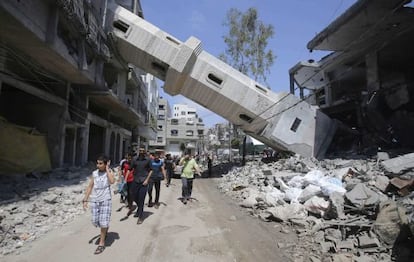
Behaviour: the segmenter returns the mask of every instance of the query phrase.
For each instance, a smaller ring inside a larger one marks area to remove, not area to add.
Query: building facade
[[[167,100],[161,97],[159,100],[157,127],[157,139],[150,142],[150,149],[154,151],[159,151],[162,153],[169,153],[173,156],[181,156],[183,153],[188,152],[194,155],[199,155],[204,154],[207,150],[207,136],[205,136],[205,126],[201,118],[199,118],[196,112],[196,109],[190,107],[184,104],[174,104],[171,111]]]
[[[376,154],[378,148],[385,150],[397,149],[411,152],[414,148],[414,140],[410,137],[414,126],[414,94],[413,69],[414,53],[412,49],[414,42],[414,5],[412,1],[402,1],[398,0],[380,1],[359,0],[346,11],[314,37],[307,45],[309,51],[316,50],[330,51],[331,53],[318,61],[303,61],[298,63],[290,69],[291,87],[291,94],[298,89],[302,99],[306,99],[321,109],[326,115],[341,122],[340,128],[337,132],[329,151],[333,154],[341,154],[345,152],[360,152]],[[305,90],[311,95],[304,97]]]
[[[171,116],[171,112],[168,100],[162,97],[159,97],[158,102],[156,129],[157,130],[156,137],[155,139],[149,141],[149,150],[152,151],[158,151],[165,152],[166,147],[167,143],[167,126],[168,120]]]
[[[107,24],[107,0],[89,1],[78,0],[66,1],[29,1],[0,1],[0,19],[2,25],[0,31],[0,111],[2,130],[11,130],[0,135],[1,144],[8,145],[0,149],[0,158],[4,160],[0,165],[0,173],[46,171],[55,167],[84,165],[88,162],[95,162],[97,155],[103,153],[109,156],[113,162],[118,162],[126,151],[130,150],[133,142],[137,143],[154,137],[155,124],[151,124],[152,107],[148,104],[149,98],[148,89],[155,89],[149,76],[142,78],[146,73],[124,62],[118,55],[109,34],[112,25]],[[131,0],[118,3],[142,17],[140,2]],[[30,148],[30,143],[17,143],[13,136],[18,132],[21,140],[33,141],[41,137],[43,142],[36,147]],[[47,164],[40,166],[21,163],[40,159]],[[24,152],[29,152],[22,162],[20,157]],[[6,161],[18,160],[12,165],[7,165]]]

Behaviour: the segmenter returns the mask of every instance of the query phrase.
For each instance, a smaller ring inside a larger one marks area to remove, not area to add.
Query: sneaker
[[[187,200],[185,199],[181,202],[183,202],[183,204],[187,204]]]
[[[154,205],[155,209],[158,209],[160,205],[159,203],[155,203]]]
[[[132,214],[133,210],[131,209],[127,212],[127,216],[130,216]]]
[[[154,203],[150,202],[148,203],[148,207],[153,207]]]
[[[140,218],[138,218],[137,223],[138,224],[142,224],[143,222],[144,221]]]
[[[138,213],[135,213],[133,217],[139,217]]]
[[[167,182],[166,187],[169,187],[169,183],[168,184]]]

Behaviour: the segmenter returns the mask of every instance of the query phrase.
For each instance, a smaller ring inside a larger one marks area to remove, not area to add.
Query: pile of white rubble
[[[265,221],[275,221],[279,223],[282,232],[294,229],[300,240],[296,243],[279,242],[278,247],[285,249],[297,261],[414,261],[413,235],[414,231],[414,192],[412,192],[414,184],[414,153],[390,159],[386,153],[381,152],[376,159],[356,160],[335,159],[319,161],[315,159],[303,158],[298,155],[266,164],[260,161],[249,162],[243,167],[235,167],[220,180],[219,189],[235,199],[253,215]]]

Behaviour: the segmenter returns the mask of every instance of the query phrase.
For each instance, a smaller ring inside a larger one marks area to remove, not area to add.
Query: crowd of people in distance
[[[182,167],[181,172],[182,194],[180,198],[183,204],[187,204],[187,202],[192,200],[193,181],[196,174],[201,176],[201,170],[196,158],[189,153],[184,154],[182,157],[172,157],[171,154],[161,155],[157,152],[148,154],[144,148],[140,148],[137,153],[127,153],[120,163],[118,169],[119,183],[117,193],[119,193],[121,203],[125,203],[128,209],[125,219],[132,215],[137,218],[137,225],[144,223],[144,208],[146,196],[148,193],[148,207],[153,207],[157,209],[160,207],[161,182],[165,180],[165,186],[169,188],[176,164]],[[84,209],[88,208],[89,203],[92,216],[92,224],[96,227],[100,227],[100,234],[99,243],[94,254],[101,254],[105,249],[105,240],[111,218],[112,204],[111,184],[115,183],[115,173],[110,167],[111,162],[108,158],[102,155],[97,158],[96,163],[97,169],[93,171],[86,189],[84,198],[82,202]],[[208,167],[208,176],[211,176],[212,159],[209,155],[206,160]],[[152,194],[155,190],[155,196]]]

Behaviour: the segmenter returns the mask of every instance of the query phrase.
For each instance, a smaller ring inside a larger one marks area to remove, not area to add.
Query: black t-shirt
[[[150,160],[146,159],[145,157],[139,156],[135,158],[134,158],[132,166],[131,164],[131,169],[134,169],[134,178],[135,182],[142,183],[146,178],[148,174],[150,167]]]
[[[173,169],[174,160],[172,159],[165,159],[165,167],[166,169],[172,171],[170,170],[174,170]]]

